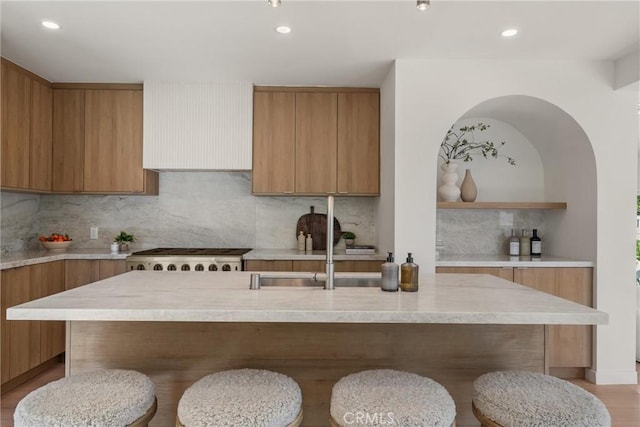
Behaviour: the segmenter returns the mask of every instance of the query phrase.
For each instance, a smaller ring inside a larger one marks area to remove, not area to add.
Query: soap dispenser
[[[305,251],[305,240],[304,231],[301,230],[297,238],[297,247],[298,251]]]
[[[419,286],[418,277],[418,265],[413,262],[412,254],[408,252],[408,256],[406,262],[402,264],[401,269],[401,275],[400,288],[404,291],[413,292],[418,291],[418,284]]]
[[[393,253],[388,251],[388,256],[385,263],[382,264],[381,289],[384,291],[388,291],[393,292],[398,291],[399,285],[399,266],[394,261]]]
[[[307,235],[305,243],[305,250],[309,252],[311,252],[313,249],[313,240],[311,234],[307,234]]]

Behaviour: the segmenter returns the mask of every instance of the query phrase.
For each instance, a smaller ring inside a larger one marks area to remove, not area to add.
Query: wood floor
[[[572,382],[584,388],[602,400],[611,414],[613,427],[640,427],[640,385],[595,385],[583,380],[572,380]],[[0,408],[0,427],[13,427],[13,412],[19,400],[31,391],[49,382],[64,376],[64,363],[60,363],[32,380],[2,396]],[[640,375],[640,363],[636,363],[636,369]]]

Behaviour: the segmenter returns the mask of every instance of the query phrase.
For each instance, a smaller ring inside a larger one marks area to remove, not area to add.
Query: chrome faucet
[[[334,290],[336,276],[333,258],[334,252],[333,244],[334,226],[334,195],[327,195],[327,220],[326,243],[326,261],[325,272],[268,272],[252,273],[250,276],[250,289],[256,290],[261,288],[261,279],[274,279],[295,280],[299,279],[308,280],[315,282],[324,282],[324,290]],[[379,279],[381,273],[348,273],[338,273],[340,279],[356,280],[360,279],[364,280]]]
[[[335,277],[335,267],[333,261],[333,250],[334,228],[334,195],[327,195],[327,221],[326,244],[326,266],[325,270],[326,274],[326,279],[324,289],[327,290],[333,290],[335,287],[334,283]]]

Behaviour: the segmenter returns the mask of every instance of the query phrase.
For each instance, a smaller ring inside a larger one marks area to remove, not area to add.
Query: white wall
[[[376,207],[376,223],[381,225],[377,228],[377,237],[376,246],[380,252],[393,252],[395,245],[394,215],[395,201],[394,177],[395,173],[395,118],[395,83],[395,64],[388,74],[380,89],[380,152],[382,161],[380,167],[380,196],[377,200]]]
[[[595,272],[597,284],[596,299],[597,308],[609,314],[609,325],[597,327],[596,363],[591,377],[598,383],[635,383],[635,285],[634,234],[638,131],[637,96],[631,93],[613,90],[613,67],[611,63],[596,62],[542,61],[397,60],[395,69],[396,99],[395,165],[403,165],[395,170],[395,231],[396,253],[413,252],[417,263],[428,271],[433,271],[435,263],[436,186],[437,172],[436,158],[440,142],[450,125],[470,109],[488,99],[511,95],[526,95],[544,100],[563,110],[579,124],[593,147],[597,173],[597,186],[583,190],[597,194],[597,256]],[[577,161],[566,165],[568,175],[583,166]]]

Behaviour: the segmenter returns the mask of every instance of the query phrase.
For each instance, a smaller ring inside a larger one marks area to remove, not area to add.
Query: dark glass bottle
[[[537,229],[533,229],[533,235],[530,240],[531,244],[530,256],[535,257],[540,257],[541,255],[541,244],[542,242],[540,237],[538,237],[537,233]]]

